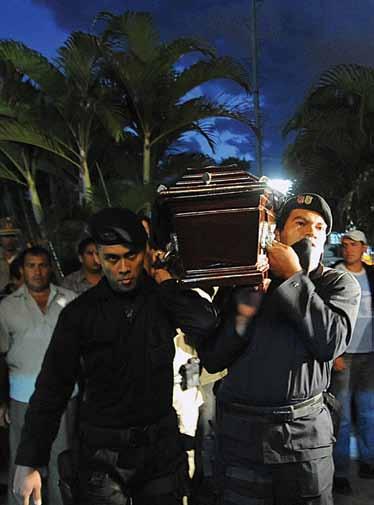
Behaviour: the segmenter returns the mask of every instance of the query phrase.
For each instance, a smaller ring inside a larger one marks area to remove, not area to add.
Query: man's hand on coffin
[[[271,272],[277,277],[283,279],[287,279],[296,273],[302,271],[302,268],[300,264],[299,258],[295,251],[289,246],[275,240],[268,244],[266,248]]]
[[[149,261],[150,266],[148,270],[148,274],[159,284],[166,280],[172,279],[173,277],[167,269],[166,269],[163,261],[166,253],[164,251],[158,250],[150,249],[148,254],[150,255],[150,263]]]

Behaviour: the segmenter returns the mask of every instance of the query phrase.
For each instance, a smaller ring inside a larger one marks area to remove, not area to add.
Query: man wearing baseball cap
[[[357,282],[347,273],[326,268],[320,263],[326,238],[332,227],[332,215],[327,202],[319,195],[306,193],[288,199],[278,213],[276,238],[267,248],[271,282],[265,294],[255,292],[243,302],[237,305],[237,309],[212,338],[199,346],[199,354],[203,364],[210,373],[227,367],[229,371],[218,391],[218,443],[220,471],[219,482],[223,505],[246,503],[265,503],[269,505],[332,505],[333,463],[332,453],[334,440],[332,419],[323,399],[323,392],[328,388],[333,360],[344,352],[350,340],[358,311],[360,292]]]
[[[84,293],[63,310],[44,361],[28,411],[16,461],[19,466],[14,481],[15,492],[23,497],[25,505],[32,494],[36,504],[41,500],[41,482],[39,469],[47,464],[51,445],[64,407],[78,378],[83,382],[83,395],[80,411],[79,431],[80,435],[76,485],[73,489],[75,503],[82,505],[123,505],[134,503],[141,505],[181,505],[188,481],[186,456],[178,433],[176,414],[172,408],[174,337],[177,327],[194,338],[204,338],[216,325],[215,311],[210,303],[191,290],[182,288],[165,268],[153,266],[150,277],[143,269],[146,243],[146,234],[138,217],[128,209],[112,208],[102,210],[91,218],[90,232],[97,246],[97,260],[101,265],[104,277],[97,285]]]
[[[336,264],[335,268],[341,271],[350,272],[360,284],[361,290],[361,298],[358,317],[352,339],[344,354],[336,359],[332,377],[331,390],[343,404],[343,415],[336,445],[334,451],[335,472],[334,487],[337,492],[348,495],[354,494],[349,480],[350,468],[350,438],[352,426],[352,402],[354,402],[357,415],[355,429],[358,444],[359,460],[359,477],[374,479],[374,345],[373,322],[374,294],[374,267],[366,264],[362,258],[367,249],[367,240],[365,234],[359,230],[351,230],[343,234],[341,241],[343,261]]]

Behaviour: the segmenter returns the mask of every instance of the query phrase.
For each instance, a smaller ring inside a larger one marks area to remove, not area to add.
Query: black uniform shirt
[[[275,406],[295,403],[309,398],[325,390],[329,385],[332,360],[343,353],[349,343],[357,315],[360,297],[360,287],[351,275],[331,269],[321,267],[309,277],[300,272],[283,282],[273,280],[257,314],[243,338],[236,334],[233,321],[227,321],[215,337],[198,345],[200,355],[207,370],[213,372],[229,367],[229,373],[220,389],[220,395],[228,401],[238,401],[253,405]]]
[[[203,338],[214,329],[216,321],[215,312],[211,304],[193,291],[183,289],[173,280],[166,281],[159,285],[145,274],[135,291],[125,295],[116,293],[110,288],[105,278],[95,287],[78,297],[62,311],[44,360],[29,407],[16,460],[17,464],[35,467],[45,465],[48,461],[51,444],[57,432],[60,418],[79,375],[84,383],[84,398],[81,409],[81,420],[94,426],[118,428],[133,426],[144,426],[155,422],[168,413],[172,404],[174,340],[176,327],[197,339]]]
[[[309,277],[300,272],[283,282],[274,279],[257,314],[242,338],[235,332],[233,320],[226,320],[216,336],[199,344],[199,353],[207,370],[213,372],[229,366],[229,372],[220,385],[218,398],[225,405],[233,402],[257,406],[277,406],[297,403],[321,393],[329,386],[332,360],[344,352],[350,340],[357,315],[360,297],[360,287],[352,275],[321,267]],[[240,416],[229,413],[222,416],[219,432],[228,451],[235,451],[237,457],[261,463],[276,464],[286,462],[306,461],[331,455],[333,440],[332,423],[326,407],[322,406],[318,412],[287,422],[269,420],[264,416]]]

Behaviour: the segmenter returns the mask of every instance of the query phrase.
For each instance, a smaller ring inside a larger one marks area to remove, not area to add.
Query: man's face
[[[341,245],[342,247],[342,253],[345,264],[350,265],[357,264],[361,262],[362,255],[367,250],[367,246],[360,241],[355,241],[347,237],[343,237]]]
[[[48,259],[45,255],[35,255],[27,254],[25,258],[24,263],[22,270],[24,278],[24,282],[30,291],[41,292],[49,288],[51,274],[52,272],[51,266]]]
[[[281,242],[287,245],[291,246],[297,242],[305,238],[309,239],[312,245],[311,270],[314,270],[318,265],[321,258],[326,240],[326,235],[327,225],[322,216],[316,212],[304,209],[293,209],[287,219],[283,229],[279,231],[279,237]]]
[[[0,237],[0,243],[4,250],[11,252],[16,251],[18,243],[18,240],[16,236],[12,235],[5,235],[7,236]]]
[[[81,263],[84,270],[90,273],[97,273],[101,271],[101,266],[97,258],[97,246],[93,243],[89,243],[86,247],[82,255],[79,255],[79,259]]]
[[[124,293],[130,292],[135,288],[142,273],[144,264],[144,251],[135,252],[123,245],[115,245],[107,246],[101,245],[98,247],[97,260],[101,265],[104,274],[113,290],[117,292]]]

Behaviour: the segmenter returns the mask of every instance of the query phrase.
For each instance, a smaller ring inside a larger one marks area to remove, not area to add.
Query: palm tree
[[[0,59],[18,69],[34,88],[34,93],[39,98],[37,103],[23,102],[24,96],[17,96],[17,107],[23,106],[27,113],[21,120],[15,121],[11,119],[3,121],[0,126],[0,140],[3,140],[36,146],[62,158],[78,170],[82,182],[84,198],[88,198],[91,187],[91,178],[89,164],[89,153],[96,139],[106,133],[119,140],[124,124],[124,118],[109,89],[102,80],[100,63],[102,59],[102,41],[94,36],[76,31],[59,50],[56,61],[52,63],[41,54],[19,42],[11,41],[0,41]]]
[[[6,142],[3,137],[0,143],[0,178],[7,181],[11,181],[22,187],[27,187],[34,216],[36,222],[40,227],[44,221],[44,214],[39,194],[36,185],[36,180],[37,160],[40,155],[37,148],[30,145]],[[1,62],[0,67],[0,115],[1,119],[0,130],[4,128],[4,125],[16,127],[18,122],[24,117],[26,109],[26,103],[18,104],[21,98],[30,105],[35,100],[36,92],[33,86],[23,80],[23,75],[8,62]]]
[[[374,123],[374,69],[357,65],[339,65],[324,73],[308,95],[300,108],[283,129],[284,136],[292,133],[296,134],[293,143],[288,146],[285,155],[285,162],[290,172],[297,177],[301,186],[307,186],[309,191],[315,189],[336,202],[336,208],[342,219],[342,226],[353,220],[362,222],[361,216],[367,215],[367,201],[362,196],[366,187],[373,183],[374,171],[373,157]],[[353,210],[353,205],[360,207]]]
[[[0,158],[0,178],[6,180],[12,181],[23,187],[27,187],[35,220],[38,226],[42,226],[44,222],[44,214],[39,193],[37,189],[35,178],[37,154],[36,150],[30,147],[14,144],[0,143],[0,152],[2,156]]]
[[[105,23],[102,33],[103,46],[108,47],[106,69],[108,80],[115,91],[121,96],[124,113],[131,118],[127,134],[137,138],[142,143],[143,163],[143,183],[148,184],[151,180],[158,163],[165,153],[188,132],[196,132],[204,137],[213,150],[215,129],[211,120],[215,117],[224,117],[241,121],[254,130],[252,122],[244,112],[243,103],[238,100],[236,104],[222,103],[203,96],[194,96],[192,91],[213,79],[230,79],[239,85],[246,93],[250,90],[249,79],[246,70],[231,58],[217,58],[213,49],[206,44],[187,38],[180,38],[168,43],[162,43],[150,15],[145,13],[126,12],[119,16],[104,12],[97,18]],[[182,57],[191,54],[199,55],[200,59],[189,67],[178,69]]]

